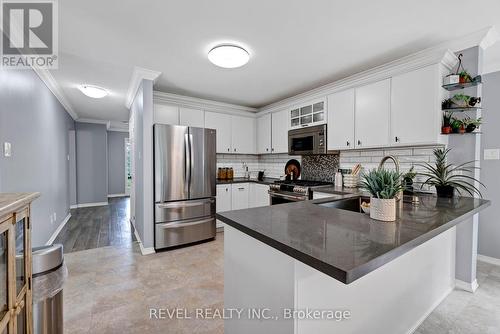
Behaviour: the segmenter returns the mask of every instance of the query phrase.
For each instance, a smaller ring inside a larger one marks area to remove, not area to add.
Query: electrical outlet
[[[11,143],[9,142],[4,142],[4,157],[10,157],[12,156],[12,152]]]
[[[484,160],[500,160],[500,149],[485,149],[484,152]]]
[[[53,215],[54,219],[53,217],[54,223],[57,222],[57,215],[54,211]]]

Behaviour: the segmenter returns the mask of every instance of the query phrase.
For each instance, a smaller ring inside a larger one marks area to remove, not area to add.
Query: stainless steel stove
[[[294,180],[292,181],[275,181],[272,185],[271,183],[269,192],[270,200],[270,204],[272,205],[293,202],[307,200],[312,199],[312,195],[313,191],[324,187],[328,187],[334,184],[330,182],[315,181],[301,180]]]

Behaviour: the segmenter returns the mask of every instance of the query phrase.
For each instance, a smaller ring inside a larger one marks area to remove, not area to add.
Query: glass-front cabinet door
[[[2,220],[4,221],[0,221],[0,333],[2,334],[9,333],[9,323],[10,313],[9,313],[11,301],[9,299],[9,274],[12,274],[9,270],[9,233],[12,228],[12,219]]]
[[[9,217],[0,217],[0,334],[11,334],[32,333],[32,324],[29,316],[32,309],[31,278],[31,268],[29,264],[31,263],[31,246],[29,237],[30,233],[29,228],[29,209],[25,208]]]
[[[313,101],[307,104],[296,107],[290,110],[290,128],[297,128],[322,124],[326,123],[326,116],[325,111],[326,99],[321,99],[319,100]]]

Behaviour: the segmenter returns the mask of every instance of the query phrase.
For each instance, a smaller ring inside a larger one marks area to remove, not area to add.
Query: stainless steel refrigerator
[[[155,248],[159,249],[186,244],[203,240],[214,238],[216,233],[216,222],[215,218],[216,198],[216,130],[210,129],[169,125],[155,124],[153,129],[154,137],[154,185],[155,215]]]

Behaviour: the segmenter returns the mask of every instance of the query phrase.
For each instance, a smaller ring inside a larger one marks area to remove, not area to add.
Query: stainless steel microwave
[[[290,155],[302,155],[327,154],[327,124],[308,127],[305,127],[298,129],[289,130],[288,137],[288,151]]]

